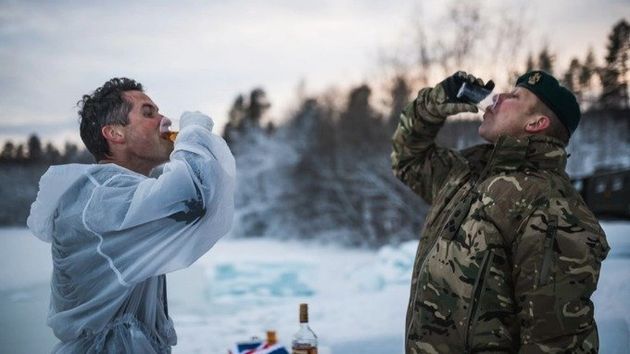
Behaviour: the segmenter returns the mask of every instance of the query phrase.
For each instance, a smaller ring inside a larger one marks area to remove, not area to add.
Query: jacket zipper
[[[494,256],[492,252],[488,250],[484,255],[480,269],[472,291],[472,303],[471,301],[469,312],[465,329],[465,346],[464,346],[466,353],[470,352],[470,341],[471,327],[479,305],[480,299],[480,295],[484,285],[486,276],[488,271],[488,267],[491,263]]]
[[[548,283],[548,279],[553,253],[553,244],[554,244],[557,232],[557,218],[554,214],[549,217],[549,222],[545,237],[544,244],[544,254],[541,266],[540,277],[538,282],[538,286],[546,285]]]
[[[466,326],[465,329],[465,352],[470,353],[470,328],[472,325],[473,318],[476,314],[478,304],[480,300],[479,298],[480,292],[485,281],[486,274],[488,265],[493,257],[492,251],[487,251],[483,258],[479,273],[472,291],[472,303],[470,304],[470,308]],[[491,169],[492,163],[497,150],[498,150],[496,144],[485,166],[482,170],[474,182],[473,190],[477,190],[479,183],[484,180]]]

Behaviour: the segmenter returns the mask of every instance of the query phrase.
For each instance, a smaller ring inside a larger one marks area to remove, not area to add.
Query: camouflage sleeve
[[[552,353],[560,352],[583,353],[596,353],[598,349],[598,341],[597,328],[594,320],[593,305],[590,298],[596,288],[601,264],[608,250],[604,233],[594,218],[589,222],[588,217],[576,216],[564,200],[551,200],[546,207],[534,211],[525,224],[513,247],[513,268],[514,294],[520,327],[520,353]]]
[[[395,175],[428,203],[432,204],[433,198],[444,184],[450,172],[456,164],[465,164],[465,160],[456,151],[439,147],[435,143],[435,138],[446,118],[429,113],[426,107],[431,104],[429,96],[431,88],[425,88],[420,91],[416,100],[407,105],[401,114],[398,125],[393,137],[392,168]]]

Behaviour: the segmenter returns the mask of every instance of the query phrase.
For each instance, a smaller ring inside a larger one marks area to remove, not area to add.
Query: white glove
[[[213,120],[208,116],[198,111],[190,112],[187,111],[182,114],[180,120],[180,130],[183,130],[186,126],[197,125],[201,126],[211,131],[212,131],[214,124]]]

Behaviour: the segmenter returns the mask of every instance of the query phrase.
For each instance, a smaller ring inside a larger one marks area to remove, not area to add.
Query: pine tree
[[[366,84],[354,88],[350,92],[346,109],[341,114],[338,126],[341,145],[347,147],[351,150],[358,147],[373,148],[385,139],[383,126],[380,115],[374,109],[370,104],[371,88]]]
[[[393,80],[393,84],[389,91],[390,95],[390,100],[388,104],[391,110],[388,120],[388,127],[392,134],[398,123],[401,112],[410,100],[411,90],[406,78],[402,75],[397,75]]]
[[[528,56],[526,64],[526,72],[529,72],[535,69],[536,65],[534,61],[534,59],[531,53]]]
[[[17,163],[24,163],[26,159],[26,156],[24,144],[23,145],[22,143],[17,146],[14,159]]]
[[[603,92],[600,97],[600,102],[604,107],[613,108],[626,108],[630,107],[628,95],[628,82],[627,78],[628,66],[628,57],[630,53],[630,25],[625,19],[618,22],[613,28],[609,36],[609,41],[607,47],[608,52],[605,61],[605,65],[601,70],[600,74]]]
[[[542,70],[552,75],[553,75],[553,65],[555,60],[555,56],[550,53],[547,46],[545,46],[539,54],[538,59],[538,69]]]
[[[15,145],[10,141],[6,141],[1,153],[0,154],[0,161],[3,162],[13,162],[15,155],[16,151],[15,150]]]
[[[596,99],[595,89],[593,81],[593,77],[597,74],[598,70],[594,52],[593,48],[589,48],[589,50],[582,64],[579,75],[578,80],[580,91],[582,94],[582,101],[587,107],[594,103]]]
[[[229,112],[229,120],[228,124],[229,124],[234,128],[238,128],[241,126],[243,118],[245,117],[246,113],[245,103],[245,99],[242,95],[238,95],[233,103],[231,108]]]
[[[266,94],[264,90],[260,88],[257,88],[251,91],[250,96],[249,106],[247,111],[247,115],[250,120],[258,125],[260,120],[262,116],[267,110],[271,106],[267,99]]]
[[[565,73],[562,80],[562,84],[575,94],[578,101],[580,104],[582,101],[582,94],[579,79],[581,72],[581,64],[577,58],[573,58],[570,63],[569,67]]]
[[[61,155],[58,149],[50,142],[49,141],[46,145],[44,154],[46,162],[50,164],[55,164],[59,162]]]
[[[76,161],[77,158],[79,153],[79,150],[77,145],[70,142],[66,142],[64,146],[64,152],[62,160],[65,162],[72,162]]]
[[[27,143],[28,147],[29,160],[33,162],[39,162],[42,158],[43,154],[42,145],[40,140],[38,136],[34,134],[32,134],[29,138]]]

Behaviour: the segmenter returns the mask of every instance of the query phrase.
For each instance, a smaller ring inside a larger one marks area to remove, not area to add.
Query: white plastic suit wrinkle
[[[178,146],[173,152],[174,153],[178,151],[184,151],[196,154],[203,157],[208,157],[208,155],[212,156],[215,160],[217,160],[216,156],[207,150],[203,149],[200,148],[191,144],[181,143],[182,146]]]
[[[102,251],[101,247],[103,242],[103,239],[101,235],[95,232],[87,225],[86,218],[86,211],[88,207],[91,203],[92,198],[96,189],[92,191],[92,192],[83,210],[81,219],[85,229],[94,235],[100,240],[96,248],[98,254],[100,254],[103,258],[107,260],[109,266],[116,275],[119,283],[125,287],[129,287],[131,285],[124,281],[121,273],[115,266],[112,259]],[[105,183],[106,185],[109,181],[118,176],[114,176],[106,181]],[[89,173],[90,180],[94,182],[93,178]]]
[[[89,173],[88,172],[87,176],[90,181],[96,186],[100,186],[100,185],[96,179]]]

